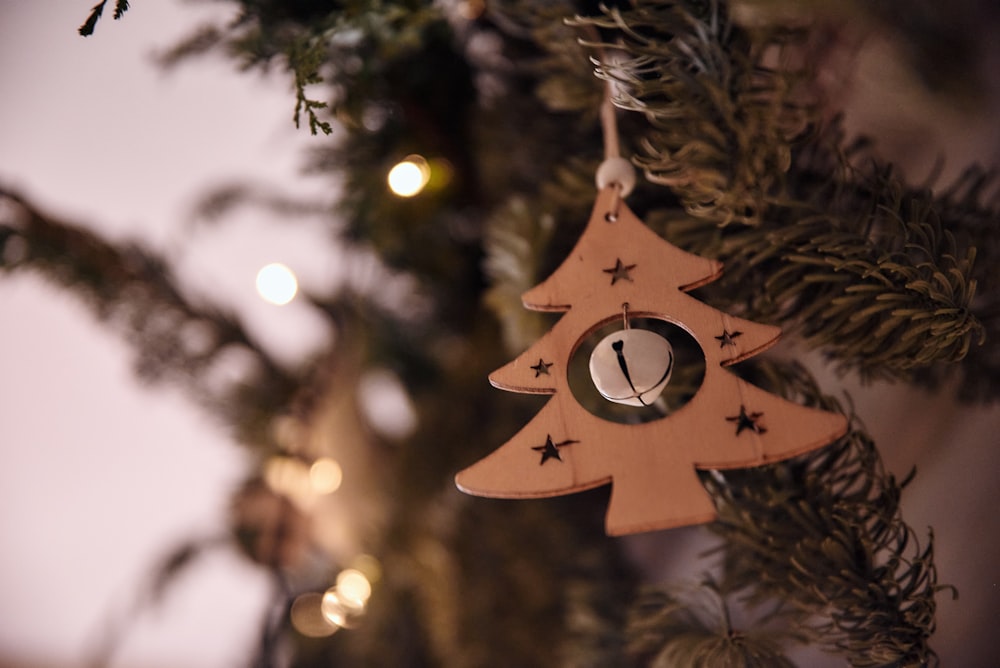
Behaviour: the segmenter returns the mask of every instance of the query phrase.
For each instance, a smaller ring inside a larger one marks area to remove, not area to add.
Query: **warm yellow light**
[[[321,611],[324,618],[330,623],[339,627],[348,628],[354,626],[361,614],[361,609],[357,606],[351,603],[342,600],[334,588],[330,588],[323,595],[321,603]]]
[[[311,466],[309,472],[309,478],[312,489],[316,494],[329,494],[335,492],[341,485],[343,476],[341,467],[336,461],[330,458],[324,457],[316,460]]]
[[[380,581],[382,573],[381,565],[377,558],[368,554],[360,554],[352,560],[351,565],[352,568],[359,571],[367,578],[370,583],[376,583]]]
[[[298,284],[295,274],[285,265],[278,263],[271,263],[260,269],[256,278],[256,287],[259,294],[265,301],[277,305],[285,305],[294,299],[298,290]]]
[[[402,197],[412,197],[420,193],[427,184],[431,175],[430,167],[426,159],[417,155],[411,155],[394,166],[388,174],[387,180],[390,190],[395,194]]]
[[[310,592],[298,596],[293,603],[290,610],[290,619],[294,628],[304,636],[312,638],[326,637],[337,631],[341,627],[328,620],[321,610],[323,595],[314,592]]]
[[[294,458],[279,456],[273,456],[265,463],[263,472],[266,483],[276,492],[294,498],[301,498],[309,495],[311,488],[310,474],[304,463]]]
[[[363,609],[371,595],[372,589],[370,582],[363,573],[355,569],[346,569],[338,575],[336,583],[336,592],[341,602],[356,609]]]

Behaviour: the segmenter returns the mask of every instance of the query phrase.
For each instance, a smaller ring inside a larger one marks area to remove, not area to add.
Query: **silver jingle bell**
[[[589,366],[594,385],[605,399],[616,403],[634,406],[648,406],[658,398],[671,376],[674,360],[672,346],[665,338],[654,332],[642,329],[623,329],[607,336],[596,345],[590,357]]]

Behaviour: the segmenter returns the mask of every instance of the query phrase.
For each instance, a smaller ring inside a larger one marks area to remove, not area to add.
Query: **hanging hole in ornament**
[[[624,186],[618,182],[614,182],[609,185],[613,189],[614,197],[612,201],[610,209],[604,216],[606,222],[613,223],[618,221],[620,210],[620,206],[622,201]]]
[[[691,334],[677,324],[658,318],[642,316],[636,318],[624,303],[622,312],[587,335],[577,346],[570,360],[568,371],[569,386],[579,404],[597,417],[620,424],[634,424],[654,421],[665,417],[681,408],[698,392],[704,378],[705,362],[702,350]]]

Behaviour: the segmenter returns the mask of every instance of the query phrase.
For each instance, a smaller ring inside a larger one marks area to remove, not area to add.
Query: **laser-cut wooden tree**
[[[620,201],[613,186],[600,191],[588,225],[571,253],[548,279],[522,295],[526,308],[543,311],[566,311],[555,326],[525,352],[489,376],[492,385],[508,391],[554,395],[541,411],[503,446],[455,476],[457,486],[467,493],[486,497],[521,498],[557,496],[613,483],[606,521],[607,533],[619,535],[706,522],[716,518],[716,507],[698,479],[696,469],[744,468],[791,457],[830,443],[847,432],[846,417],[794,404],[745,382],[724,368],[761,352],[778,341],[781,329],[730,316],[685,294],[721,276],[721,263],[684,252],[654,234]],[[625,303],[632,318],[659,318],[680,326],[695,338],[705,357],[703,384],[688,403],[664,418],[640,424],[620,424],[598,417],[579,405],[570,388],[566,369],[577,347],[593,331],[621,317]],[[614,209],[613,223],[606,217]]]

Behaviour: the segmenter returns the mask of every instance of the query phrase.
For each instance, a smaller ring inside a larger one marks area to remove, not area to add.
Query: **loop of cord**
[[[610,209],[605,215],[607,222],[614,222],[618,219],[621,201],[631,193],[636,183],[635,170],[631,163],[620,156],[620,143],[614,106],[612,102],[613,84],[610,78],[605,78],[605,88],[600,111],[600,119],[604,143],[605,159],[599,166],[595,176],[596,184],[599,190],[609,187],[614,187],[614,195]],[[600,55],[602,62],[606,57],[602,48]]]

